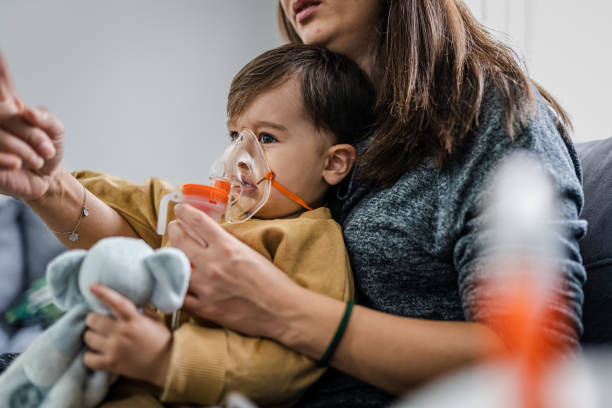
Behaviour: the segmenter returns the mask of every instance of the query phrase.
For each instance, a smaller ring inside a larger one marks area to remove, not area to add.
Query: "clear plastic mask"
[[[271,188],[271,170],[262,147],[254,134],[249,129],[243,129],[223,154],[213,165],[211,172],[212,181],[223,179],[230,183],[229,197],[225,218],[227,223],[239,223],[248,220],[262,208],[269,199]]]

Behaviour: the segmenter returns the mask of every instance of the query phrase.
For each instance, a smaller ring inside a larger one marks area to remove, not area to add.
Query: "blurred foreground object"
[[[492,181],[485,210],[492,234],[480,249],[488,260],[478,284],[486,286],[482,298],[477,300],[477,308],[486,308],[487,323],[503,340],[507,347],[506,351],[492,355],[489,362],[458,373],[429,386],[397,404],[396,407],[491,407],[524,408],[609,407],[611,401],[609,389],[596,382],[610,378],[611,365],[606,365],[599,354],[595,358],[574,356],[569,348],[559,340],[558,331],[568,327],[566,319],[554,306],[569,301],[562,297],[564,281],[560,274],[561,269],[557,262],[563,257],[554,237],[563,233],[558,228],[557,192],[548,175],[536,161],[524,154],[516,154],[505,161]],[[612,361],[612,356],[607,356],[607,361]]]

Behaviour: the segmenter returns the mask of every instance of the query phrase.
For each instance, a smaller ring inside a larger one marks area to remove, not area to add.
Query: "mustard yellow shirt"
[[[190,318],[174,332],[170,366],[165,386],[161,393],[160,401],[177,403],[218,404],[229,391],[239,391],[263,406],[287,406],[297,401],[304,390],[319,378],[324,370],[312,360],[272,340],[244,335],[228,329],[198,323],[196,319]],[[351,299],[354,293],[350,264],[343,240],[340,226],[332,219],[328,209],[324,207],[301,214],[298,218],[265,220],[253,219],[241,224],[223,224],[224,228],[271,261],[299,285],[309,289],[343,301]],[[131,183],[125,180],[98,173],[84,171],[73,174],[86,188],[121,214],[139,236],[154,248],[169,245],[168,237],[156,235],[157,211],[161,197],[174,189],[169,184],[154,178],[141,185]],[[139,395],[127,400],[107,402],[104,407],[137,406],[156,406],[154,397]],[[174,219],[169,210],[169,220]]]

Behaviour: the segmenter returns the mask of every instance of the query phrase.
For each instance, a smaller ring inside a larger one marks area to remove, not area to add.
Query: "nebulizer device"
[[[249,129],[245,129],[240,132],[221,156],[213,164],[210,174],[210,185],[188,184],[183,185],[180,190],[174,191],[162,197],[159,206],[158,216],[157,233],[161,235],[165,234],[167,219],[168,206],[170,202],[179,203],[187,203],[201,210],[218,222],[224,217],[225,222],[233,224],[245,222],[255,215],[268,201],[272,187],[276,188],[281,193],[308,210],[313,210],[305,201],[275,180],[275,176],[270,168],[263,149],[256,136]],[[171,330],[178,328],[180,312],[176,310],[172,316]]]
[[[168,206],[170,202],[178,203],[182,202],[190,204],[206,213],[212,218],[218,222],[224,217],[225,222],[232,224],[245,222],[255,215],[268,201],[272,186],[280,192],[307,210],[313,210],[305,201],[275,180],[275,176],[268,163],[263,149],[256,136],[249,129],[243,129],[236,137],[222,155],[213,164],[210,174],[211,185],[187,184],[183,185],[180,191],[175,191],[164,196],[159,204],[157,234],[164,235],[166,227]]]

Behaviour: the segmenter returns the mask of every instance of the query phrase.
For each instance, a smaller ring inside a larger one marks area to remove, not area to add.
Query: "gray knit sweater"
[[[481,208],[489,176],[503,158],[517,149],[524,149],[536,155],[550,174],[561,194],[563,236],[557,238],[565,250],[565,257],[562,261],[567,287],[563,294],[570,301],[562,313],[569,317],[570,327],[555,328],[565,340],[577,346],[581,331],[582,286],[585,277],[577,242],[586,233],[586,222],[578,219],[582,206],[581,171],[573,145],[565,143],[555,127],[554,114],[538,94],[538,114],[522,128],[512,142],[504,124],[504,107],[495,89],[489,89],[485,96],[479,118],[480,124],[469,147],[447,167],[441,170],[428,161],[405,174],[389,189],[371,189],[348,182],[343,187],[346,194],[333,203],[336,217],[342,224],[354,271],[359,304],[392,314],[416,318],[453,321],[482,320],[488,311],[473,308],[473,300],[482,288],[474,284],[481,258],[477,249],[487,233]],[[387,405],[394,397],[331,368],[306,394],[300,405],[310,407],[375,407]]]

